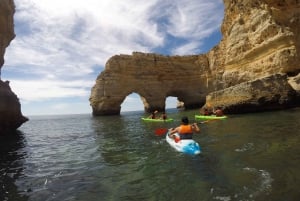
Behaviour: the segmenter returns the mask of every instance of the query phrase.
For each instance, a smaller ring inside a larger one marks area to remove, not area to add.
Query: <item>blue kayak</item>
[[[180,140],[177,142],[175,142],[175,140],[173,138],[169,137],[169,132],[167,132],[166,136],[166,140],[170,145],[172,147],[179,152],[185,153],[187,154],[196,155],[201,153],[201,148],[197,142],[192,139],[188,139]],[[176,134],[178,138],[179,136],[176,132]]]

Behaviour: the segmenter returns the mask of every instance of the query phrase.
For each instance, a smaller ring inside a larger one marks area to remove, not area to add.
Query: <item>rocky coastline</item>
[[[205,107],[207,103],[216,107],[222,107],[227,114],[236,113],[256,112],[296,107],[300,106],[300,53],[300,36],[299,32],[300,22],[300,2],[295,0],[282,1],[278,0],[224,0],[225,12],[221,30],[223,38],[218,45],[205,54],[185,56],[167,56],[149,53],[134,52],[130,55],[115,55],[108,60],[104,70],[98,77],[90,95],[90,103],[94,116],[120,114],[120,105],[127,96],[132,93],[139,94],[147,112],[165,109],[165,101],[168,96],[177,97],[180,104],[187,108]]]

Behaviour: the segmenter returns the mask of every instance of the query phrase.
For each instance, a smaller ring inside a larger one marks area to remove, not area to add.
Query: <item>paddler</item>
[[[193,134],[194,132],[198,133],[200,132],[200,128],[198,127],[197,123],[189,124],[189,120],[188,117],[184,116],[181,120],[181,125],[175,128],[171,128],[169,135],[171,137],[176,141],[178,141],[179,139],[176,139],[176,137],[175,133],[178,133],[180,137],[180,139],[181,140],[184,139],[192,139]]]
[[[151,113],[151,115],[147,118],[156,119],[156,114],[158,111],[156,109],[155,111]]]
[[[166,111],[162,112],[160,119],[166,120],[167,118],[166,112],[164,112]]]
[[[224,114],[221,108],[222,107],[217,107],[216,111],[215,109],[214,112],[214,113],[217,117],[224,116]]]

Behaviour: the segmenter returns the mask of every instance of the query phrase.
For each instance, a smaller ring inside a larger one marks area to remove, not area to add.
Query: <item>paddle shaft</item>
[[[159,136],[164,135],[168,132],[169,129],[167,128],[159,128],[155,130],[155,134]],[[203,124],[209,122],[213,120],[217,120],[215,119],[212,119],[204,121],[200,122],[197,122],[197,124]]]

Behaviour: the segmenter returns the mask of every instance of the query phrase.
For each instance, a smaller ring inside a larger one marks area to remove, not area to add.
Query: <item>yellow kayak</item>
[[[195,119],[207,119],[205,120],[212,119],[225,119],[228,117],[224,115],[224,116],[209,115],[195,115]]]

